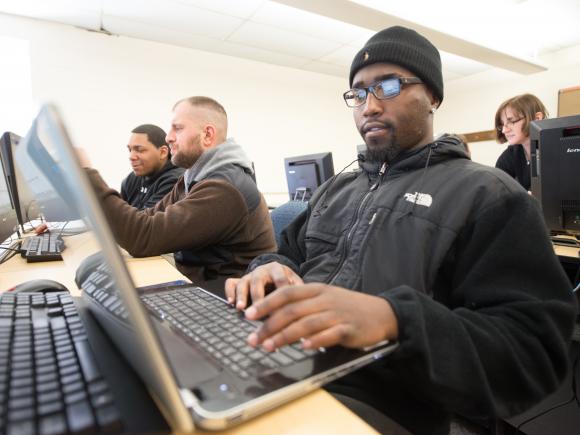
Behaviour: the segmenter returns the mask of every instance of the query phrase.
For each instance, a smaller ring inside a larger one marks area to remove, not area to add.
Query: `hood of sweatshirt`
[[[226,141],[204,152],[191,168],[187,169],[184,175],[184,180],[187,191],[191,183],[200,181],[207,177],[211,173],[215,172],[222,167],[233,164],[241,167],[247,172],[251,174],[253,171],[251,162],[242,148],[232,138],[228,138]]]

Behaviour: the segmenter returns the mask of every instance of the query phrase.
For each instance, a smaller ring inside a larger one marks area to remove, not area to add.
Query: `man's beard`
[[[201,148],[201,139],[197,138],[192,141],[197,146],[193,147],[194,151],[190,154],[186,154],[182,151],[172,155],[171,160],[172,164],[176,166],[181,168],[188,169],[198,160],[202,153]]]
[[[366,160],[371,163],[377,163],[381,164],[384,162],[391,162],[402,150],[394,133],[394,129],[391,128],[391,135],[386,141],[379,143],[371,140],[367,145]]]

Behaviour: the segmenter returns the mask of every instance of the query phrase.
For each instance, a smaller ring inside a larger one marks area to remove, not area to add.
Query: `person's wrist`
[[[382,298],[379,298],[381,303],[377,305],[381,307],[381,318],[384,319],[384,324],[385,326],[384,331],[383,338],[390,341],[394,341],[398,340],[399,335],[398,320],[390,302],[386,299]]]

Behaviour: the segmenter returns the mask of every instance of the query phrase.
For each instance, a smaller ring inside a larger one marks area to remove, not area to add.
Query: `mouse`
[[[82,260],[76,271],[75,276],[75,281],[79,289],[81,289],[84,282],[93,271],[100,265],[104,262],[104,258],[101,252],[97,252],[89,256]]]
[[[56,281],[49,279],[34,279],[22,283],[17,285],[11,289],[8,290],[8,292],[16,293],[27,292],[40,292],[44,293],[55,292],[69,292],[69,290],[62,284]]]

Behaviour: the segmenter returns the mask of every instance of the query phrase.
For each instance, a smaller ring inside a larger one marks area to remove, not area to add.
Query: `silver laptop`
[[[106,218],[84,170],[80,166],[56,107],[48,105],[41,109],[28,134],[20,143],[18,153],[27,154],[21,158],[30,158],[65,203],[74,204],[100,244],[101,252],[87,259],[76,276],[91,311],[125,357],[145,383],[174,431],[190,431],[197,427],[214,430],[230,427],[282,404],[384,356],[396,348],[396,343],[383,343],[370,349],[353,350],[340,347],[305,351],[298,342],[272,353],[247,346],[246,336],[259,325],[249,321],[223,300],[191,284],[161,285],[138,289],[134,286]]]

